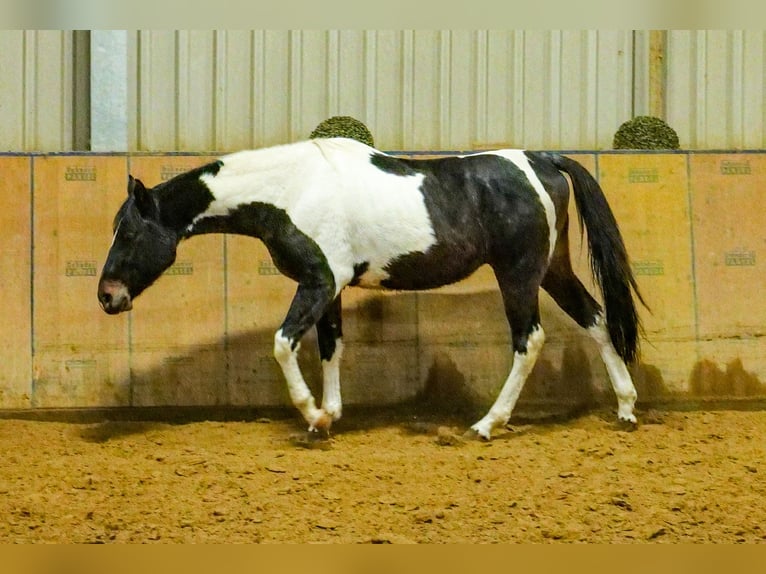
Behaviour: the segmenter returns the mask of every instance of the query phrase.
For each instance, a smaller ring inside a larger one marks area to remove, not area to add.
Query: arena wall
[[[0,410],[167,406],[281,406],[290,404],[280,371],[272,357],[273,334],[288,307],[296,286],[278,273],[262,243],[250,238],[218,235],[193,238],[180,246],[176,264],[137,301],[132,313],[109,317],[100,310],[95,296],[98,276],[111,240],[113,216],[124,197],[128,172],[153,185],[209,158],[199,154],[1,154],[0,202],[3,298],[0,331]],[[766,397],[766,306],[759,290],[766,282],[762,215],[766,210],[766,152],[693,152],[661,153],[580,152],[570,154],[598,175],[623,232],[637,279],[651,311],[641,311],[646,334],[640,362],[632,368],[642,405],[735,399],[743,404]],[[351,289],[344,293],[345,358],[342,369],[345,403],[357,405],[399,404],[423,395],[450,405],[462,402],[487,406],[504,380],[511,362],[507,324],[491,270],[484,268],[458,285],[421,293],[377,293]],[[542,313],[548,340],[519,406],[612,404],[613,396],[593,343],[543,294]],[[301,361],[310,385],[320,393],[318,357],[311,333],[303,344]],[[576,217],[570,229],[574,264],[586,284],[592,286]]]

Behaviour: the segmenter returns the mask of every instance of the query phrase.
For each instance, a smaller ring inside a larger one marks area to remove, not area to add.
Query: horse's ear
[[[129,180],[128,187],[129,195],[133,197],[136,206],[140,214],[146,218],[151,218],[157,215],[157,207],[153,196],[140,180],[129,176]]]
[[[128,183],[127,187],[128,191],[128,196],[133,195],[135,189],[137,185],[143,187],[142,182],[138,179],[129,174],[128,179]]]

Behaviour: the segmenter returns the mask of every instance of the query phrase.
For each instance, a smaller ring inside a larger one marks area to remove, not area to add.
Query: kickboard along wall
[[[286,312],[296,286],[276,270],[265,247],[256,239],[226,235],[195,237],[181,244],[175,265],[137,300],[132,313],[113,317],[101,312],[95,297],[97,282],[111,239],[113,215],[125,197],[128,172],[152,185],[212,159],[203,154],[0,154],[4,178],[0,184],[4,318],[1,326],[0,409],[178,406],[289,406],[289,400],[282,376],[272,356],[273,336]],[[766,153],[752,152],[574,152],[570,154],[598,177],[623,233],[639,286],[652,311],[640,310],[646,333],[640,362],[631,367],[641,403],[730,399],[746,401],[766,397],[766,302],[758,295],[766,277],[763,259],[766,237],[761,216],[766,210]],[[344,403],[354,405],[398,404],[423,394],[445,406],[463,401],[487,407],[503,383],[511,363],[508,329],[492,271],[485,266],[463,282],[437,290],[417,293],[380,293],[351,288],[343,292],[345,349],[342,373]],[[521,397],[518,409],[595,403],[611,405],[614,398],[594,344],[543,292],[540,304],[547,342]],[[570,242],[574,268],[585,285],[594,290],[574,208],[570,204]],[[321,372],[314,334],[309,332],[301,347],[301,366],[316,396],[321,394]]]

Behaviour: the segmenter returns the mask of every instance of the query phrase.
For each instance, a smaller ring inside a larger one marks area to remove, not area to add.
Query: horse
[[[637,396],[627,365],[637,357],[641,326],[634,295],[643,303],[615,217],[597,181],[579,162],[553,152],[506,149],[426,159],[411,159],[388,154],[349,138],[322,138],[230,153],[151,188],[129,175],[128,195],[113,220],[113,237],[98,284],[98,299],[104,312],[114,314],[131,310],[134,300],[174,262],[178,243],[193,236],[211,233],[243,234],[263,241],[279,271],[298,285],[284,320],[275,333],[273,353],[283,373],[292,402],[313,431],[327,431],[341,416],[340,360],[343,351],[341,293],[345,287],[398,290],[428,290],[461,281],[485,263],[492,268],[498,284],[510,330],[513,359],[510,372],[489,411],[466,432],[489,441],[494,430],[506,425],[545,340],[538,304],[539,288],[546,290],[558,305],[595,340],[617,398],[617,418],[632,425],[638,424],[633,410]],[[570,186],[563,174],[569,175],[582,235],[585,228],[591,271],[602,294],[603,306],[585,289],[571,267],[568,239]],[[303,378],[297,358],[302,336],[315,326],[323,377],[321,407]]]

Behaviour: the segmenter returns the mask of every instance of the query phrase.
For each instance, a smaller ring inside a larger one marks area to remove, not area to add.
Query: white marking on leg
[[[493,429],[503,426],[507,423],[525,382],[533,368],[545,340],[545,335],[542,327],[538,325],[530,334],[528,338],[526,353],[515,353],[511,371],[501,390],[495,402],[489,411],[481,420],[470,427],[484,438],[489,439]]]
[[[598,345],[601,356],[606,368],[618,402],[618,419],[625,421],[637,423],[633,410],[637,397],[637,393],[626,365],[617,352],[610,338],[603,315],[599,314],[594,325],[588,328],[588,332]]]
[[[322,361],[323,377],[323,393],[322,408],[333,420],[337,420],[341,417],[342,411],[342,405],[340,381],[340,364],[343,348],[342,340],[339,337],[336,341],[335,352],[329,361]]]
[[[315,400],[301,373],[297,358],[299,344],[293,349],[291,340],[284,336],[281,329],[275,335],[274,355],[282,370],[285,377],[290,397],[294,405],[309,424],[309,430],[314,430],[324,426],[326,416],[324,412],[316,407]]]

